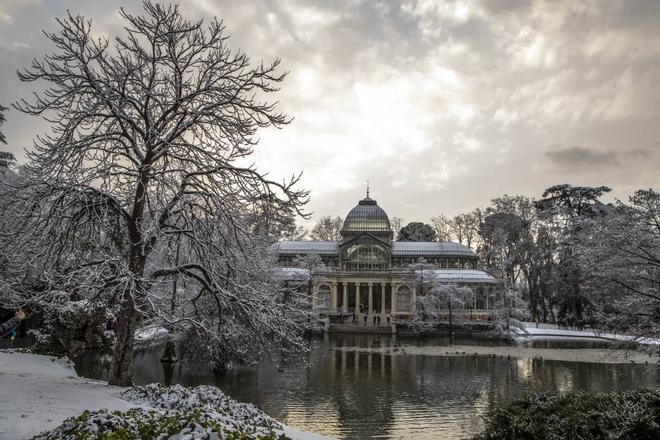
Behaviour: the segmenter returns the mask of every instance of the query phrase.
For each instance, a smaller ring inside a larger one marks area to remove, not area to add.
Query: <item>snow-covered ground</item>
[[[70,363],[48,356],[18,353],[0,352],[0,439],[14,440],[28,438],[58,426],[67,418],[80,415],[83,411],[104,409],[125,411],[134,408],[150,408],[148,402],[129,402],[121,398],[121,394],[125,389],[106,385],[102,382],[78,377]],[[284,426],[282,431],[292,439],[324,439],[319,435],[300,431]]]
[[[524,323],[527,334],[521,334],[522,337],[541,338],[552,338],[556,337],[565,338],[588,338],[601,339],[615,341],[623,341],[636,342],[642,344],[647,344],[656,345],[660,344],[660,340],[648,338],[637,338],[633,336],[607,333],[596,332],[592,330],[576,330],[560,329],[557,325],[551,324],[538,324],[538,329],[535,323],[529,322]]]
[[[137,330],[135,336],[137,343],[155,339],[161,338],[170,333],[166,328],[161,326],[156,325],[154,326],[149,326],[143,327]]]
[[[137,406],[117,397],[122,388],[110,387],[98,381],[83,380],[78,377],[70,364],[52,357],[29,354],[2,352],[0,356],[0,439],[19,439],[29,437],[56,426],[69,417],[77,415],[88,409],[106,408],[110,410],[126,410]]]

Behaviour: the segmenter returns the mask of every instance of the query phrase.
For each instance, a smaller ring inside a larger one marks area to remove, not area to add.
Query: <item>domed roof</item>
[[[343,225],[342,232],[391,232],[391,228],[389,218],[383,209],[377,205],[376,201],[372,199],[367,194],[367,197],[359,201],[358,205],[351,209],[346,218]]]

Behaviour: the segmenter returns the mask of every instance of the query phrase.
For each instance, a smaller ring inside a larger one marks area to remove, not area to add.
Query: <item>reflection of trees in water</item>
[[[266,361],[256,367],[231,370],[221,376],[216,376],[206,364],[187,359],[172,366],[160,364],[162,347],[136,353],[136,383],[169,382],[187,385],[212,384],[218,386],[235,399],[254,403],[270,415],[300,428],[348,438],[368,438],[405,434],[407,429],[424,428],[427,436],[437,435],[439,429],[456,437],[465,437],[483,428],[480,417],[488,407],[514,398],[527,391],[541,391],[560,392],[573,390],[608,391],[647,386],[657,387],[660,382],[660,371],[656,366],[573,363],[535,359],[511,359],[480,356],[431,356],[389,355],[333,349],[344,347],[388,347],[396,343],[393,338],[349,335],[335,335],[315,341],[319,346],[307,355],[307,365],[296,363],[287,366],[280,372]],[[104,365],[96,358],[90,356],[77,360],[77,370],[87,377],[103,377]]]

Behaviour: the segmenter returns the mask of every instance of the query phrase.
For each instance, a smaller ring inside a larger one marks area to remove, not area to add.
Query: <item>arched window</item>
[[[405,312],[410,311],[411,301],[411,289],[407,286],[400,286],[397,290],[397,311]]]
[[[358,243],[352,245],[345,249],[343,256],[344,267],[348,269],[383,269],[389,267],[389,255],[385,248],[379,245],[370,243]]]
[[[477,305],[476,308],[479,309],[486,309],[486,294],[484,291],[484,287],[478,287],[476,290],[476,301]]]
[[[331,305],[331,293],[329,285],[321,285],[318,290],[318,307],[325,308],[329,308]]]

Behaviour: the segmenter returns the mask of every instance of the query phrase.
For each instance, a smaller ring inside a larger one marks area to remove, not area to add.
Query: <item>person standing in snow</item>
[[[22,309],[18,309],[15,313],[14,317],[4,323],[0,324],[0,336],[5,336],[9,334],[20,325],[21,321],[25,319],[25,314]]]

